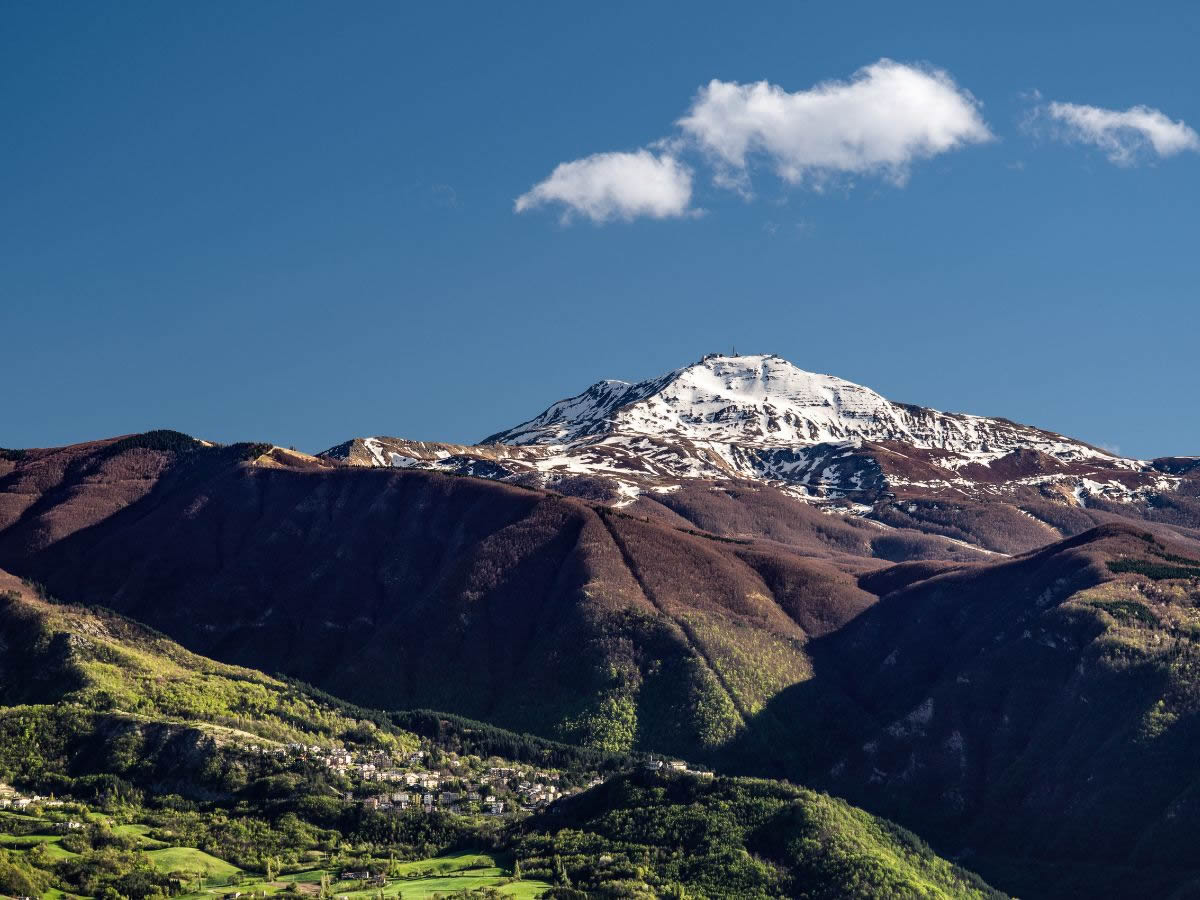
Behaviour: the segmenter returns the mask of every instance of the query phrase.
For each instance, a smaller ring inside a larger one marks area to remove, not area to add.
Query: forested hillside
[[[657,773],[627,774],[644,768],[645,760],[574,750],[434,713],[372,713],[257,672],[208,660],[112,612],[56,603],[0,572],[0,806],[0,894],[121,897],[208,896],[215,887],[294,896],[307,884],[356,896],[464,889],[523,897],[575,897],[581,885],[603,896],[835,896],[848,886],[869,897],[877,887],[929,888],[928,896],[983,896],[990,891],[977,877],[950,865],[898,828],[825,796],[769,783]],[[473,781],[517,802],[501,815],[458,792],[430,809],[398,800],[409,776],[458,788]],[[519,807],[525,776],[553,785],[551,806]],[[634,828],[613,832],[611,823],[650,815],[671,837]],[[370,778],[385,759],[400,787]],[[493,755],[510,747],[514,759]],[[740,851],[726,842],[739,834]],[[768,833],[785,841],[768,846]]]

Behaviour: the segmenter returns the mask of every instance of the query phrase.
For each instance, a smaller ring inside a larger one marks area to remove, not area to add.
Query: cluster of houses
[[[486,815],[500,816],[522,810],[529,812],[540,810],[562,796],[577,792],[578,787],[560,787],[561,773],[522,767],[492,766],[485,770],[473,769],[452,753],[444,769],[427,768],[422,754],[413,754],[421,758],[405,760],[411,768],[406,770],[378,769],[362,772],[364,781],[396,782],[401,789],[363,798],[365,808],[381,810],[423,810],[431,813],[435,808],[454,813],[482,813]],[[600,783],[596,777],[589,785]]]
[[[420,809],[431,813],[435,807],[455,813],[472,812],[471,804],[478,806],[480,812],[491,815],[504,815],[507,803],[491,793],[486,794],[473,788],[463,793],[453,791],[425,792],[412,792],[402,791],[366,798],[362,801],[365,808],[381,810],[398,809]]]
[[[455,813],[480,813],[498,816],[519,811],[540,812],[556,800],[602,784],[602,779],[596,775],[584,784],[560,787],[561,773],[520,766],[489,766],[486,771],[468,772],[453,753],[450,762],[444,770],[419,769],[394,773],[388,770],[372,773],[379,780],[403,782],[404,788],[364,798],[362,802],[366,808],[378,810],[422,810],[431,812],[436,808]],[[651,759],[642,765],[648,771],[687,774],[703,778],[713,778],[712,771],[691,767],[686,761]],[[409,758],[410,764],[424,761]],[[353,794],[348,792],[346,799],[353,799]]]
[[[600,784],[602,779],[594,775],[590,777],[521,765],[495,765],[478,758],[436,751],[437,764],[425,749],[396,755],[382,750],[358,751],[343,748],[293,743],[284,748],[250,747],[261,753],[300,755],[325,767],[332,772],[358,783],[356,789],[345,794],[346,801],[358,798],[366,809],[442,811],[498,816],[541,811],[556,800]],[[710,771],[693,768],[682,760],[651,759],[643,764],[645,770],[713,777]]]
[[[496,816],[540,810],[561,797],[601,783],[597,776],[583,784],[577,775],[571,785],[559,784],[565,779],[561,772],[516,765],[490,765],[475,757],[461,757],[455,753],[439,754],[440,764],[435,765],[426,751],[418,750],[402,755],[394,755],[384,751],[355,751],[340,747],[308,746],[296,743],[288,746],[285,752],[306,757],[323,765],[331,771],[360,783],[359,790],[346,793],[347,801],[359,796],[365,808],[380,810],[443,810],[455,813],[479,813]]]
[[[35,806],[45,809],[63,807],[64,801],[42,796],[37,794],[23,795],[7,784],[0,784],[0,809],[10,809],[18,811],[23,811]]]
[[[644,763],[643,768],[649,772],[682,773],[704,778],[713,778],[713,772],[709,770],[690,767],[687,762],[679,760],[662,760],[651,758]]]

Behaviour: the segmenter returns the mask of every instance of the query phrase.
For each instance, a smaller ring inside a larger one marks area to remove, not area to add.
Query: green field
[[[473,888],[492,887],[504,894],[522,900],[532,900],[552,886],[548,883],[532,880],[501,885],[509,876],[508,870],[499,866],[494,856],[473,852],[459,852],[439,857],[402,863],[397,866],[398,873],[382,891],[385,897],[428,898]],[[245,893],[258,892],[273,894],[283,889],[287,883],[317,884],[326,870],[313,869],[282,876],[274,883],[247,879],[239,883],[237,889]],[[342,881],[330,885],[335,896],[361,900],[378,897],[381,889],[377,887],[361,888],[358,882]],[[206,892],[184,895],[180,900],[210,898]],[[211,877],[222,877],[220,872]]]
[[[428,898],[473,888],[490,887],[519,900],[531,900],[552,886],[544,882],[534,880],[502,884],[509,876],[509,870],[500,866],[493,855],[467,851],[433,858],[402,863],[396,866],[397,875],[382,892],[386,897]],[[127,836],[143,838],[147,845],[163,848],[147,850],[146,855],[158,870],[167,873],[181,871],[195,872],[212,881],[223,881],[241,872],[236,866],[198,849],[177,847],[166,847],[146,837],[149,827],[144,825],[118,825],[112,830]],[[0,846],[21,851],[41,844],[53,860],[65,859],[75,855],[60,846],[61,835],[16,835],[0,833]],[[242,892],[277,893],[287,882],[318,883],[325,870],[313,869],[283,876],[273,883],[248,878],[238,886]],[[364,900],[379,896],[380,888],[360,888],[358,882],[337,882],[332,887],[336,896]],[[185,897],[210,898],[208,890]]]
[[[122,824],[111,826],[112,831],[116,834],[130,836],[146,836],[151,829],[149,825],[141,824]]]
[[[1,829],[12,823],[29,823],[31,822],[44,825],[50,825],[49,820],[44,819],[23,813],[14,812],[3,809],[0,813],[0,829]]]
[[[41,846],[45,849],[46,857],[53,862],[73,857],[78,855],[60,846],[61,836],[57,835],[38,834],[16,835],[0,832],[0,847],[11,850],[23,851],[31,849],[36,846]]]
[[[201,873],[206,878],[227,878],[239,872],[238,868],[227,862],[197,849],[189,848],[170,847],[170,848],[149,851],[146,855],[157,869],[162,872],[189,871]]]
[[[432,874],[443,875],[468,869],[497,868],[497,862],[491,855],[465,851],[445,855],[435,858],[402,863],[396,866],[397,875],[410,876],[419,874],[432,869]]]
[[[474,852],[459,852],[439,857],[402,863],[396,866],[397,875],[383,891],[386,897],[429,898],[467,889],[490,887],[519,900],[531,900],[552,886],[542,881],[524,881],[501,885],[509,876],[509,871],[499,865],[492,855]],[[143,838],[147,846],[162,847],[145,852],[157,870],[167,873],[181,871],[195,872],[212,881],[223,881],[241,872],[236,866],[198,849],[164,846],[146,837],[149,827],[144,825],[117,825],[112,830],[126,836]],[[43,846],[51,859],[56,861],[76,855],[60,846],[61,835],[18,835],[0,833],[0,847],[16,850],[27,850],[35,846]],[[269,894],[279,892],[287,882],[318,883],[325,870],[313,869],[283,876],[274,883],[250,879],[243,881],[237,888],[244,892],[262,891]],[[360,888],[357,882],[339,882],[332,886],[336,896],[364,900],[379,896],[380,888]],[[211,893],[206,891],[185,896],[210,900]],[[61,892],[52,890],[48,896],[59,897]]]
[[[460,852],[439,857],[400,864],[397,868],[400,877],[381,890],[385,896],[396,896],[400,894],[405,898],[426,898],[474,888],[492,887],[507,895],[526,900],[531,900],[552,886],[542,881],[524,881],[501,885],[509,876],[508,871],[500,867],[492,855],[474,852]],[[335,895],[362,899],[379,895],[380,888],[356,889],[354,884],[342,882],[333,886]]]
[[[112,831],[116,834],[140,840],[137,848],[147,850],[168,849],[170,845],[158,840],[152,839],[146,836],[150,830],[150,826],[142,824],[125,824],[112,826]]]
[[[20,835],[14,835],[0,832],[0,845],[20,850],[29,849],[36,844],[45,844],[56,843],[61,840],[61,836],[57,835],[36,834]]]
[[[414,879],[398,879],[382,889],[385,896],[395,897],[402,894],[404,900],[412,898],[430,898],[436,895],[445,895],[464,890],[486,887],[492,887],[506,895],[525,900],[531,900],[550,888],[550,884],[539,881],[522,881],[503,885],[499,884],[506,877],[498,870],[482,870],[496,872],[496,874],[469,874],[463,873],[434,877]],[[357,891],[343,891],[335,888],[335,897],[367,898],[378,896],[380,888]]]
[[[76,857],[78,854],[64,848],[56,841],[45,843],[46,857],[50,860],[56,862],[65,859]]]

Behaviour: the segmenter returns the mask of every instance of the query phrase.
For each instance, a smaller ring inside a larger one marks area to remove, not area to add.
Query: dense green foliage
[[[146,450],[178,454],[184,454],[203,449],[226,449],[232,452],[234,460],[252,460],[271,450],[273,445],[266,442],[242,442],[224,446],[203,442],[185,433],[164,429],[132,435],[118,440],[104,448],[104,456],[114,457],[131,450]]]
[[[1090,603],[1095,608],[1108,613],[1116,619],[1122,621],[1133,619],[1149,624],[1158,624],[1159,619],[1142,603],[1131,600],[1095,600]]]
[[[1138,574],[1157,581],[1162,580],[1200,578],[1200,560],[1194,559],[1170,552],[1151,534],[1147,533],[1142,536],[1151,558],[1135,557],[1124,557],[1107,561],[1107,567],[1113,574]]]
[[[141,449],[172,452],[185,452],[201,448],[205,445],[195,438],[182,432],[164,429],[159,429],[129,436],[116,441],[105,448],[105,455],[115,456],[130,450]]]
[[[1185,560],[1191,565],[1179,565],[1164,561],[1137,559],[1119,559],[1111,561],[1107,564],[1110,571],[1116,574],[1131,573],[1143,575],[1154,580],[1178,579],[1200,577],[1200,562]]]
[[[914,835],[826,795],[778,783],[747,779],[704,779],[631,772],[563,804],[559,815],[537,819],[513,847],[523,873],[601,897],[700,896],[754,898],[781,897],[1001,897],[974,875],[939,858]]]
[[[214,805],[193,809],[168,796],[149,808],[124,800],[90,808],[75,806],[41,816],[7,816],[2,827],[27,833],[0,854],[0,889],[37,896],[52,887],[90,896],[148,898],[193,891],[202,878],[209,885],[248,883],[252,889],[279,890],[314,870],[370,872],[404,879],[459,870],[479,884],[485,874],[502,893],[507,882],[535,889],[511,891],[532,898],[553,884],[547,896],[745,898],[993,897],[998,895],[974,875],[938,857],[914,835],[825,795],[779,783],[745,779],[702,780],[688,775],[628,773],[561,804],[554,812],[515,825],[436,813],[387,815],[347,809],[332,829],[314,825],[296,812]],[[57,838],[52,822],[80,819],[87,825]],[[457,850],[459,866],[420,861]],[[468,850],[488,846],[494,856],[471,862]],[[495,858],[507,860],[507,878],[496,883]],[[346,884],[337,893],[356,891]],[[404,894],[406,881],[395,882]]]
[[[36,865],[37,855],[31,860],[28,853],[19,853],[0,849],[0,894],[12,897],[25,896],[39,896],[49,888],[53,879],[48,872]]]
[[[645,755],[607,752],[550,740],[525,733],[521,734],[456,715],[426,710],[408,710],[391,713],[387,718],[397,727],[430,739],[451,751],[484,757],[495,756],[512,761],[564,769],[583,769],[601,772],[611,772],[629,768]],[[317,691],[316,696],[326,696]]]
[[[0,696],[5,702],[54,702],[93,712],[131,714],[161,722],[204,724],[210,733],[241,732],[275,742],[327,743],[334,741],[385,748],[416,747],[416,739],[381,716],[364,719],[342,711],[334,701],[314,697],[301,688],[251,670],[218,663],[187,651],[158,633],[105,610],[84,610],[21,597],[12,593],[0,593],[0,634],[11,647],[0,675]]]

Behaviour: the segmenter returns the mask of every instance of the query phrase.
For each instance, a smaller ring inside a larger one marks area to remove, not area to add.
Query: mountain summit
[[[534,419],[485,439],[483,443],[526,445],[568,444],[606,433],[678,438],[759,447],[794,447],[853,441],[898,441],[917,448],[968,454],[977,459],[995,459],[1017,448],[1036,449],[1061,459],[1112,458],[1112,454],[1040,429],[1014,425],[1005,420],[956,414],[892,402],[868,388],[831,375],[808,372],[775,355],[710,355],[664,376],[634,384],[610,380],[599,382],[578,396],[557,402]]]
[[[832,375],[809,373],[777,355],[715,355],[643,382],[600,381],[576,396],[556,402],[534,418],[468,446],[379,437],[357,438],[326,451],[325,458],[350,465],[432,469],[549,489],[620,507],[637,505],[648,514],[665,504],[678,514],[685,497],[731,483],[753,484],[755,492],[775,492],[835,512],[870,518],[882,524],[928,530],[935,519],[961,521],[969,504],[973,521],[993,523],[981,532],[939,522],[940,534],[992,550],[1026,549],[1097,523],[1110,514],[1190,525],[1196,503],[1191,494],[1200,466],[1188,459],[1133,460],[1056,433],[1007,420],[894,402],[868,388]],[[1076,511],[1090,508],[1098,511],[1080,520]],[[736,536],[749,531],[723,529]]]
[[[839,378],[805,371],[774,355],[727,356],[714,354],[666,375],[635,384],[616,381],[602,381],[576,397],[556,403],[536,418],[485,440],[513,444],[547,444],[571,442],[597,434],[618,432],[656,436],[672,435],[696,440],[745,442],[763,445],[799,445],[842,440],[880,431],[882,424],[892,418],[892,404],[875,392]]]

